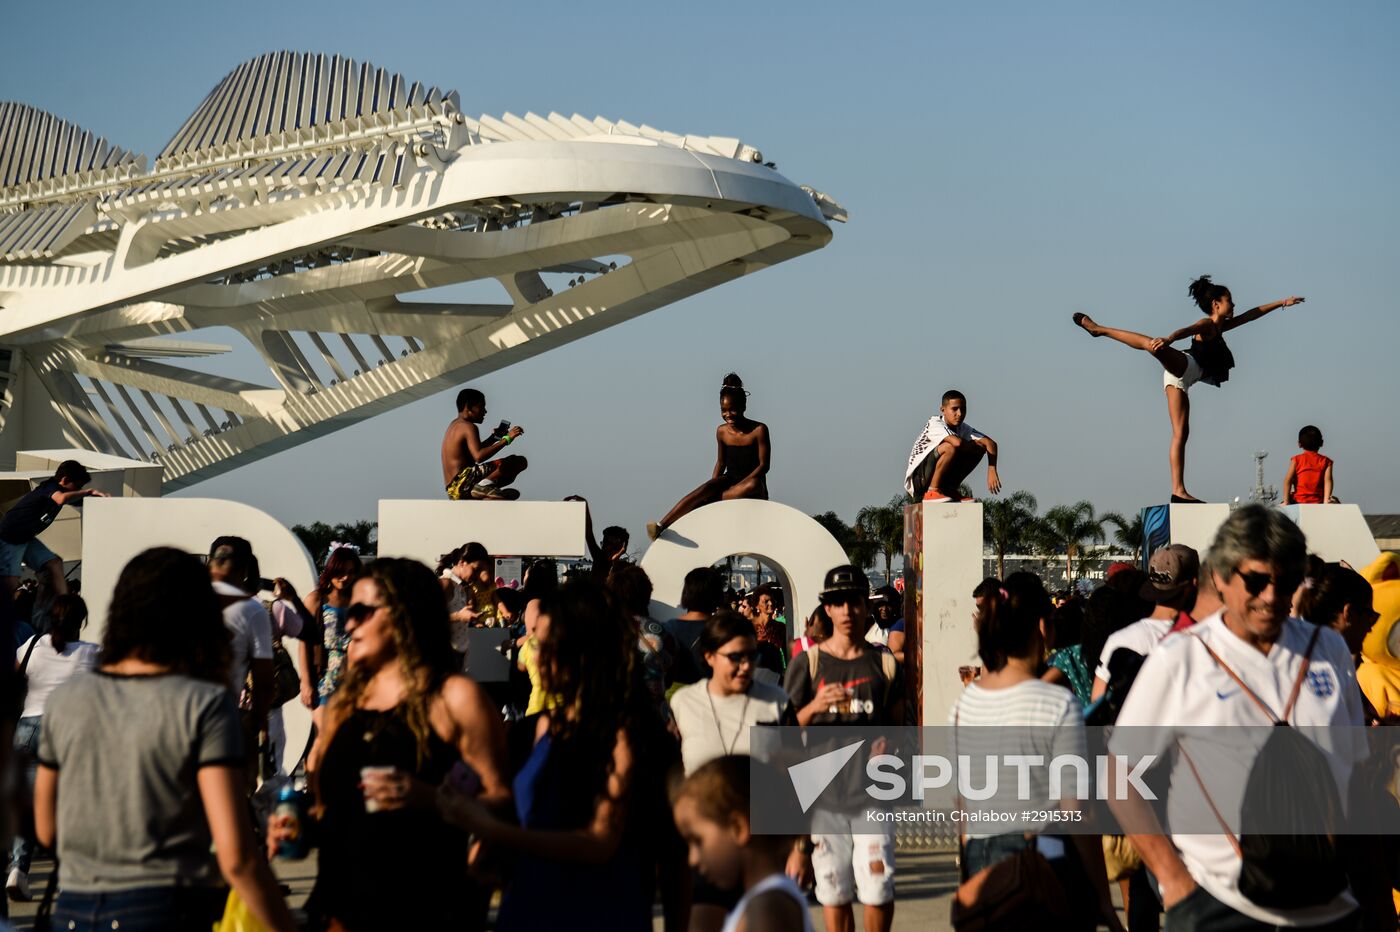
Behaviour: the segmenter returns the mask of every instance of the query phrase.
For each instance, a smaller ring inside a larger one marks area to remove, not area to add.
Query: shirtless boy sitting
[[[514,500],[519,498],[519,490],[505,488],[528,467],[524,456],[512,455],[496,460],[491,459],[524,433],[520,426],[511,426],[504,434],[492,433],[483,443],[478,427],[484,420],[487,413],[485,397],[479,390],[467,388],[460,391],[457,397],[458,415],[447,428],[442,444],[442,468],[448,499]]]

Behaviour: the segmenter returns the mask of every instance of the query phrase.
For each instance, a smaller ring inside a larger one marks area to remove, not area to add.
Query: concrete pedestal
[[[1277,506],[1306,534],[1309,551],[1330,562],[1344,561],[1357,568],[1367,566],[1379,556],[1380,551],[1359,507],[1353,504]],[[1144,557],[1166,543],[1178,543],[1193,547],[1204,558],[1220,526],[1230,514],[1230,506],[1223,503],[1175,504],[1152,506],[1143,510],[1146,543]]]
[[[918,504],[905,506],[905,555],[906,685],[920,725],[943,725],[962,688],[958,667],[979,664],[973,620],[974,606],[972,593],[983,577],[983,509],[980,503]]]

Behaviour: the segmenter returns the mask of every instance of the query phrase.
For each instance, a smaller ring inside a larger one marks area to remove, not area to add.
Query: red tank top
[[[1301,504],[1306,503],[1318,504],[1326,502],[1323,496],[1325,472],[1332,462],[1328,457],[1316,452],[1305,451],[1292,457],[1295,470],[1296,488],[1293,501]]]

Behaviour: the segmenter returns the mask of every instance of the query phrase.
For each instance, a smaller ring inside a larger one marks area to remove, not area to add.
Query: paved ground
[[[898,872],[896,876],[897,903],[894,929],[898,932],[941,932],[952,929],[949,919],[949,902],[956,885],[956,871],[952,851],[929,852],[901,850],[898,855]],[[276,862],[278,877],[291,888],[290,901],[294,908],[301,907],[310,891],[315,872],[315,859],[311,858],[301,862]],[[11,907],[12,923],[20,930],[30,930],[36,903],[12,903]],[[36,899],[43,892],[51,862],[43,860],[35,863],[31,879]],[[818,930],[824,929],[820,906],[812,906],[813,923]],[[863,929],[861,912],[856,909],[856,929]],[[659,918],[654,927],[659,931],[662,927]]]

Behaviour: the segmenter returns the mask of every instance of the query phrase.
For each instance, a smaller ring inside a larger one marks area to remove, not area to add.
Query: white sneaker
[[[32,898],[29,885],[29,879],[27,873],[15,866],[9,873],[6,885],[6,892],[10,900],[18,902],[29,902]]]

